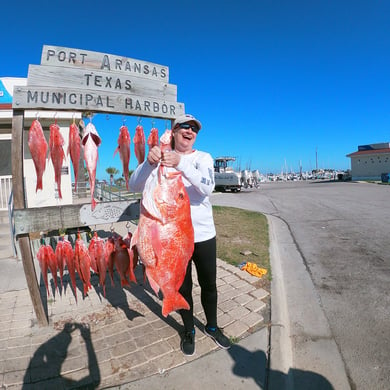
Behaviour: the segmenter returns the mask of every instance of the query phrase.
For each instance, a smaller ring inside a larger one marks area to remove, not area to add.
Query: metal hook
[[[140,125],[142,120],[142,118],[140,117],[138,117],[138,125]]]
[[[127,120],[123,115],[122,119],[122,123],[124,126]]]
[[[130,230],[130,226],[131,226],[129,221],[127,221],[126,226],[126,228],[128,229],[128,233]]]
[[[39,112],[36,112],[36,120],[39,120]]]
[[[72,116],[73,122],[74,125],[75,123],[75,114],[74,112]]]
[[[153,119],[151,120],[152,128],[154,128],[155,122]]]
[[[41,245],[45,245],[46,244],[45,239],[45,234],[46,236],[45,232],[41,231],[40,234],[40,243]]]
[[[113,224],[114,223],[111,223],[110,230],[112,233],[115,231]]]
[[[57,112],[55,112],[54,115],[55,124],[57,124]]]

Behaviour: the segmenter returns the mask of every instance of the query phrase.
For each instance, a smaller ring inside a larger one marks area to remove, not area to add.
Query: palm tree
[[[117,168],[113,167],[109,167],[107,168],[106,169],[106,173],[110,175],[110,184],[112,185],[114,181],[114,176],[118,174],[119,172],[119,170]]]

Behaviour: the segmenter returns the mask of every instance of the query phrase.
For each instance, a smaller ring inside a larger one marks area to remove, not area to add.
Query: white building
[[[358,151],[349,154],[346,156],[351,158],[351,170],[352,180],[381,180],[381,175],[384,173],[390,173],[390,143],[377,143],[379,144],[362,145],[358,146]]]

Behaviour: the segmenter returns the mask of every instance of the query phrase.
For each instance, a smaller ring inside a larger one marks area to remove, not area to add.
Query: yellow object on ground
[[[261,278],[263,276],[267,274],[267,270],[263,268],[258,267],[255,263],[248,262],[242,266],[241,269],[244,270],[253,275]]]

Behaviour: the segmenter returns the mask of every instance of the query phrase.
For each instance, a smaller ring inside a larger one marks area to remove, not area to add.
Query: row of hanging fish
[[[119,136],[117,141],[118,145],[114,153],[114,157],[119,151],[120,158],[122,162],[123,171],[123,175],[126,182],[126,187],[129,191],[128,182],[129,174],[130,150],[131,138],[127,126],[121,125],[119,132]],[[145,157],[145,147],[146,141],[143,126],[139,124],[135,130],[135,134],[133,140],[134,147],[134,151],[138,164],[140,164],[144,161]],[[159,144],[158,128],[153,127],[151,130],[147,140],[147,142],[149,149]]]
[[[37,179],[36,192],[43,189],[42,179],[46,166],[47,151],[49,150],[48,161],[52,160],[59,198],[62,199],[61,186],[61,170],[65,157],[64,145],[65,143],[59,127],[56,122],[50,125],[49,145],[47,144],[41,124],[37,118],[32,123],[28,135],[28,144],[36,172]],[[69,128],[69,144],[67,152],[71,159],[75,178],[75,190],[77,187],[77,183],[79,171],[79,163],[81,151],[81,145],[84,145],[84,157],[89,176],[91,192],[93,194],[95,182],[97,161],[98,161],[98,148],[101,143],[101,139],[92,123],[89,123],[84,129],[82,138],[80,138],[79,128],[74,121]],[[92,209],[96,206],[92,197]]]
[[[38,119],[33,121],[28,134],[28,144],[36,171],[37,180],[36,191],[43,189],[42,180],[46,165],[47,152],[49,151],[48,159],[52,161],[59,198],[62,199],[61,186],[61,169],[65,158],[64,145],[64,139],[56,122],[50,126],[49,146],[47,143],[41,124]],[[98,148],[101,144],[101,139],[95,127],[91,122],[86,125],[81,121],[80,123],[83,130],[82,138],[80,134],[79,126],[73,121],[69,128],[69,145],[67,150],[67,154],[71,159],[75,180],[75,191],[77,188],[77,184],[79,172],[79,162],[82,148],[83,146],[84,158],[88,172],[91,195],[91,209],[94,210],[96,206],[96,201],[93,196],[95,187],[96,174],[96,170],[98,159]],[[119,129],[118,145],[114,152],[114,156],[119,153],[123,169],[123,175],[125,179],[127,191],[129,189],[128,185],[129,171],[131,138],[127,126],[123,125]],[[139,124],[136,128],[133,140],[135,155],[139,165],[145,160],[145,136],[143,127]],[[159,144],[158,129],[153,127],[150,132],[147,142],[149,148]]]
[[[63,280],[64,270],[67,269],[70,278],[76,301],[77,301],[76,272],[83,285],[83,293],[85,297],[91,287],[91,271],[99,275],[99,283],[103,290],[104,296],[106,296],[106,285],[105,283],[107,270],[110,276],[112,286],[114,286],[114,266],[120,277],[121,287],[130,285],[129,281],[137,282],[134,273],[134,269],[138,261],[137,251],[129,250],[131,235],[130,231],[124,239],[119,234],[115,233],[105,240],[99,237],[95,231],[88,245],[85,242],[81,237],[80,231],[78,232],[73,249],[71,242],[63,236],[58,240],[55,250],[49,245],[42,242],[37,252],[37,257],[48,296],[50,296],[50,292],[48,282],[48,270],[52,274],[55,290],[59,289],[57,277],[59,272],[61,287],[63,287]]]

